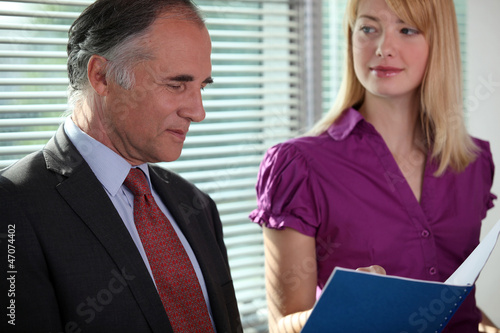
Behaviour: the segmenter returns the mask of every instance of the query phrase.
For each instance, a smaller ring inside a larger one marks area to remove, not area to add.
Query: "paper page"
[[[500,233],[500,219],[476,248],[455,272],[446,280],[445,284],[458,285],[470,285],[474,284],[494,248]]]

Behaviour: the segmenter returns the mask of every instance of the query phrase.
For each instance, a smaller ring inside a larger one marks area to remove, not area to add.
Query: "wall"
[[[469,0],[467,16],[467,90],[466,103],[469,109],[468,114],[468,126],[472,135],[490,141],[493,156],[496,166],[496,177],[493,187],[493,193],[497,194],[499,198],[496,202],[496,207],[489,211],[487,218],[483,223],[482,237],[500,217],[500,37],[498,35],[498,16],[500,12],[500,0]],[[498,327],[500,322],[500,244],[497,245],[477,283],[477,296],[478,304]]]

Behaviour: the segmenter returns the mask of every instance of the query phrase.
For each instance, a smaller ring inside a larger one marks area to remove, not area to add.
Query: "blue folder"
[[[336,268],[330,278],[322,294],[302,331],[304,333],[338,332],[343,333],[384,333],[441,332],[474,286],[457,286],[441,283],[409,279],[391,276],[385,276],[345,269]]]
[[[500,219],[476,248],[453,274],[444,283],[427,281],[375,274],[340,268],[335,268],[323,290],[322,294],[316,303],[310,316],[301,332],[306,333],[352,333],[428,333],[438,333],[442,331],[473,288],[474,284],[495,246],[500,233]]]

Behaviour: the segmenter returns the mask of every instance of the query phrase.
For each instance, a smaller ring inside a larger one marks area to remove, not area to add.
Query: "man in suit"
[[[0,326],[0,332],[242,332],[219,216],[213,200],[178,175],[149,163],[173,161],[179,157],[190,123],[202,121],[205,116],[200,91],[211,82],[211,41],[202,18],[190,0],[98,0],[83,12],[70,28],[68,47],[68,65],[71,114],[43,149],[22,159],[0,173],[0,233],[9,236],[0,240],[2,277],[0,304],[5,313]],[[173,227],[178,252],[185,258],[182,269],[177,267],[177,255],[163,249],[166,240],[154,231],[144,234],[138,221],[153,211],[161,210],[159,220],[147,224],[153,228]],[[172,281],[170,275],[189,270],[194,292],[202,302],[186,310],[169,296],[177,290],[184,290],[188,277]],[[133,169],[154,199],[134,192],[128,182]],[[203,316],[204,326],[197,322]],[[192,317],[191,311],[202,313]]]

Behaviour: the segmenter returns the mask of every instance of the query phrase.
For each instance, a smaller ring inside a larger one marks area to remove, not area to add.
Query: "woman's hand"
[[[481,310],[482,314],[482,321],[479,325],[479,332],[482,333],[500,333],[500,331],[488,316]]]
[[[386,275],[386,272],[384,268],[378,265],[371,265],[373,266],[366,267],[362,267],[355,269],[358,271],[366,272],[370,273],[374,273],[382,275]]]

